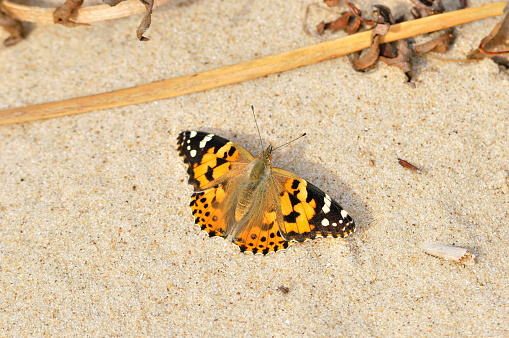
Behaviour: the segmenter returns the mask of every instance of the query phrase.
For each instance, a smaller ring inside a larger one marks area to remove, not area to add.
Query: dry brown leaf
[[[317,30],[319,34],[322,34],[324,30],[329,30],[332,32],[336,32],[343,29],[346,33],[351,34],[357,32],[360,27],[361,21],[354,15],[350,12],[345,12],[341,17],[334,21],[330,23],[326,23],[322,22],[317,26]]]
[[[343,1],[353,15],[354,15],[365,24],[368,25],[373,25],[376,23],[371,20],[369,20],[362,18],[360,10],[356,8],[354,4],[350,3],[346,0],[343,0]]]
[[[70,18],[74,11],[79,8],[83,4],[83,0],[68,0],[61,6],[56,8],[53,14],[53,19],[54,23],[63,25],[67,27],[74,27],[82,25],[90,25],[85,23],[77,23],[70,20]]]
[[[103,0],[104,3],[109,5],[111,6],[115,6],[121,2],[126,0]]]
[[[321,35],[324,32],[326,23],[323,21],[321,22],[316,26],[317,32],[317,33]]]
[[[324,3],[329,7],[333,7],[339,5],[340,0],[324,0]]]
[[[11,35],[6,39],[4,40],[3,44],[6,46],[11,46],[16,44],[25,38],[26,33],[22,25],[21,21],[15,19],[11,17],[0,9],[0,25]]]
[[[494,29],[482,40],[478,48],[473,52],[469,54],[468,59],[477,59],[490,58],[499,65],[509,68],[509,11],[500,23],[496,25]]]
[[[147,31],[151,24],[151,17],[153,9],[154,4],[154,0],[140,0],[141,3],[145,5],[146,11],[146,13],[141,22],[140,25],[137,30],[137,38],[141,41],[149,41],[150,39],[142,35]],[[125,0],[103,0],[103,2],[111,6],[114,6]]]
[[[483,39],[480,44],[479,49],[483,54],[490,55],[499,55],[509,53],[509,12],[507,12],[503,20],[497,25],[495,27],[490,34]],[[486,50],[490,48],[490,51]]]
[[[352,64],[355,68],[359,70],[363,70],[373,65],[378,58],[380,49],[379,46],[379,37],[385,35],[389,30],[391,24],[383,23],[379,24],[373,29],[371,37],[371,45],[368,50],[368,51],[361,55],[360,53],[355,53],[352,58]]]
[[[403,70],[407,78],[407,84],[414,88],[415,88],[415,83],[411,82],[413,78],[413,74],[412,69],[413,64],[411,58],[413,53],[411,49],[410,49],[406,40],[398,40],[398,55],[394,58],[388,58],[380,55],[380,60],[384,62],[390,66],[395,66]]]
[[[149,41],[150,39],[142,35],[147,31],[151,24],[151,17],[153,9],[154,1],[155,0],[140,0],[145,6],[147,11],[144,17],[141,22],[139,27],[137,30],[137,36],[140,41]]]
[[[390,66],[395,66],[403,70],[407,78],[407,82],[405,82],[415,89],[415,84],[411,81],[413,77],[412,67],[413,65],[411,58],[413,51],[410,49],[406,40],[397,40],[397,54],[395,54],[392,46],[384,46],[384,55],[379,56],[379,59],[385,63]],[[386,24],[395,24],[395,21],[391,13],[390,9],[384,6],[380,5],[374,5],[378,12],[378,22],[386,22]],[[395,55],[395,57],[389,57]]]
[[[426,17],[432,15],[445,12],[445,9],[441,0],[410,0],[415,6],[412,11],[413,16],[416,18]]]
[[[440,35],[436,37],[430,41],[413,47],[417,53],[425,53],[431,51],[441,53],[445,53],[450,43],[454,37],[453,31],[452,29],[448,29]]]

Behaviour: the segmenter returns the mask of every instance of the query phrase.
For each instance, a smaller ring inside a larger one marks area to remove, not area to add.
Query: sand
[[[476,63],[455,63],[415,57],[415,90],[404,83],[406,77],[400,70],[380,63],[367,73],[356,73],[344,57],[292,71],[187,96],[68,117],[0,126],[0,336],[397,336],[439,336],[486,337],[509,336],[509,226],[509,117],[509,73],[488,60]],[[49,102],[134,86],[257,58],[320,42],[302,31],[301,13],[310,1],[209,1],[176,2],[155,11],[148,44],[135,40],[135,31],[143,15],[71,29],[51,25],[35,24],[27,40],[11,48],[0,47],[0,109]],[[274,165],[290,170],[312,182],[338,201],[355,219],[358,231],[345,239],[324,239],[292,245],[288,250],[265,256],[243,255],[235,244],[220,238],[210,238],[196,227],[188,203],[192,192],[184,166],[175,149],[177,133],[187,129],[213,132],[239,143],[254,153],[261,151],[250,109],[254,105],[264,143],[282,144],[306,131],[308,136],[274,153]],[[457,38],[445,58],[464,58],[500,19],[492,18],[456,27]],[[464,247],[476,256],[474,266],[463,265],[426,255],[421,247],[428,242]],[[420,175],[400,166],[396,160],[401,157],[422,169]],[[409,2],[384,3],[402,14]],[[472,7],[489,1],[474,1]]]

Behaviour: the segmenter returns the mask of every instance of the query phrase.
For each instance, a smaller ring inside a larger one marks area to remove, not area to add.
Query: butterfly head
[[[271,164],[272,158],[272,153],[275,149],[270,143],[269,146],[257,156],[261,159],[266,163]]]

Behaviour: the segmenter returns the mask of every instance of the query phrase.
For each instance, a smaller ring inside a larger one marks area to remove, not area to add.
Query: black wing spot
[[[299,181],[298,180],[294,180],[291,187],[293,190],[297,189],[299,185]]]
[[[231,147],[228,152],[228,154],[230,157],[233,156],[234,152],[235,154],[236,149],[235,147]]]
[[[309,203],[313,200],[311,193],[308,191],[307,194],[306,202]]]
[[[296,219],[299,215],[300,217],[300,213],[295,211],[293,211],[288,215],[284,216],[284,221],[290,223],[296,223]]]
[[[214,180],[213,175],[213,167],[212,169],[209,165],[206,173],[205,174],[205,178],[206,176],[207,180],[212,181]]]
[[[228,161],[222,158],[219,158],[219,156],[216,160],[217,166],[224,165],[222,164],[228,163]]]

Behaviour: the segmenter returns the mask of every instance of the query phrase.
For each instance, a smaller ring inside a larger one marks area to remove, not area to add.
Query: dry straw
[[[316,63],[352,53],[369,47],[371,42],[371,31],[366,31],[333,40],[233,65],[223,67],[194,74],[147,84],[135,87],[84,97],[75,98],[67,100],[5,110],[0,112],[0,125],[78,114],[86,112],[154,101],[202,91],[269,75]],[[473,21],[503,14],[506,2],[497,3],[440,14],[392,25],[388,33],[380,39],[380,43],[386,43],[451,27]]]

